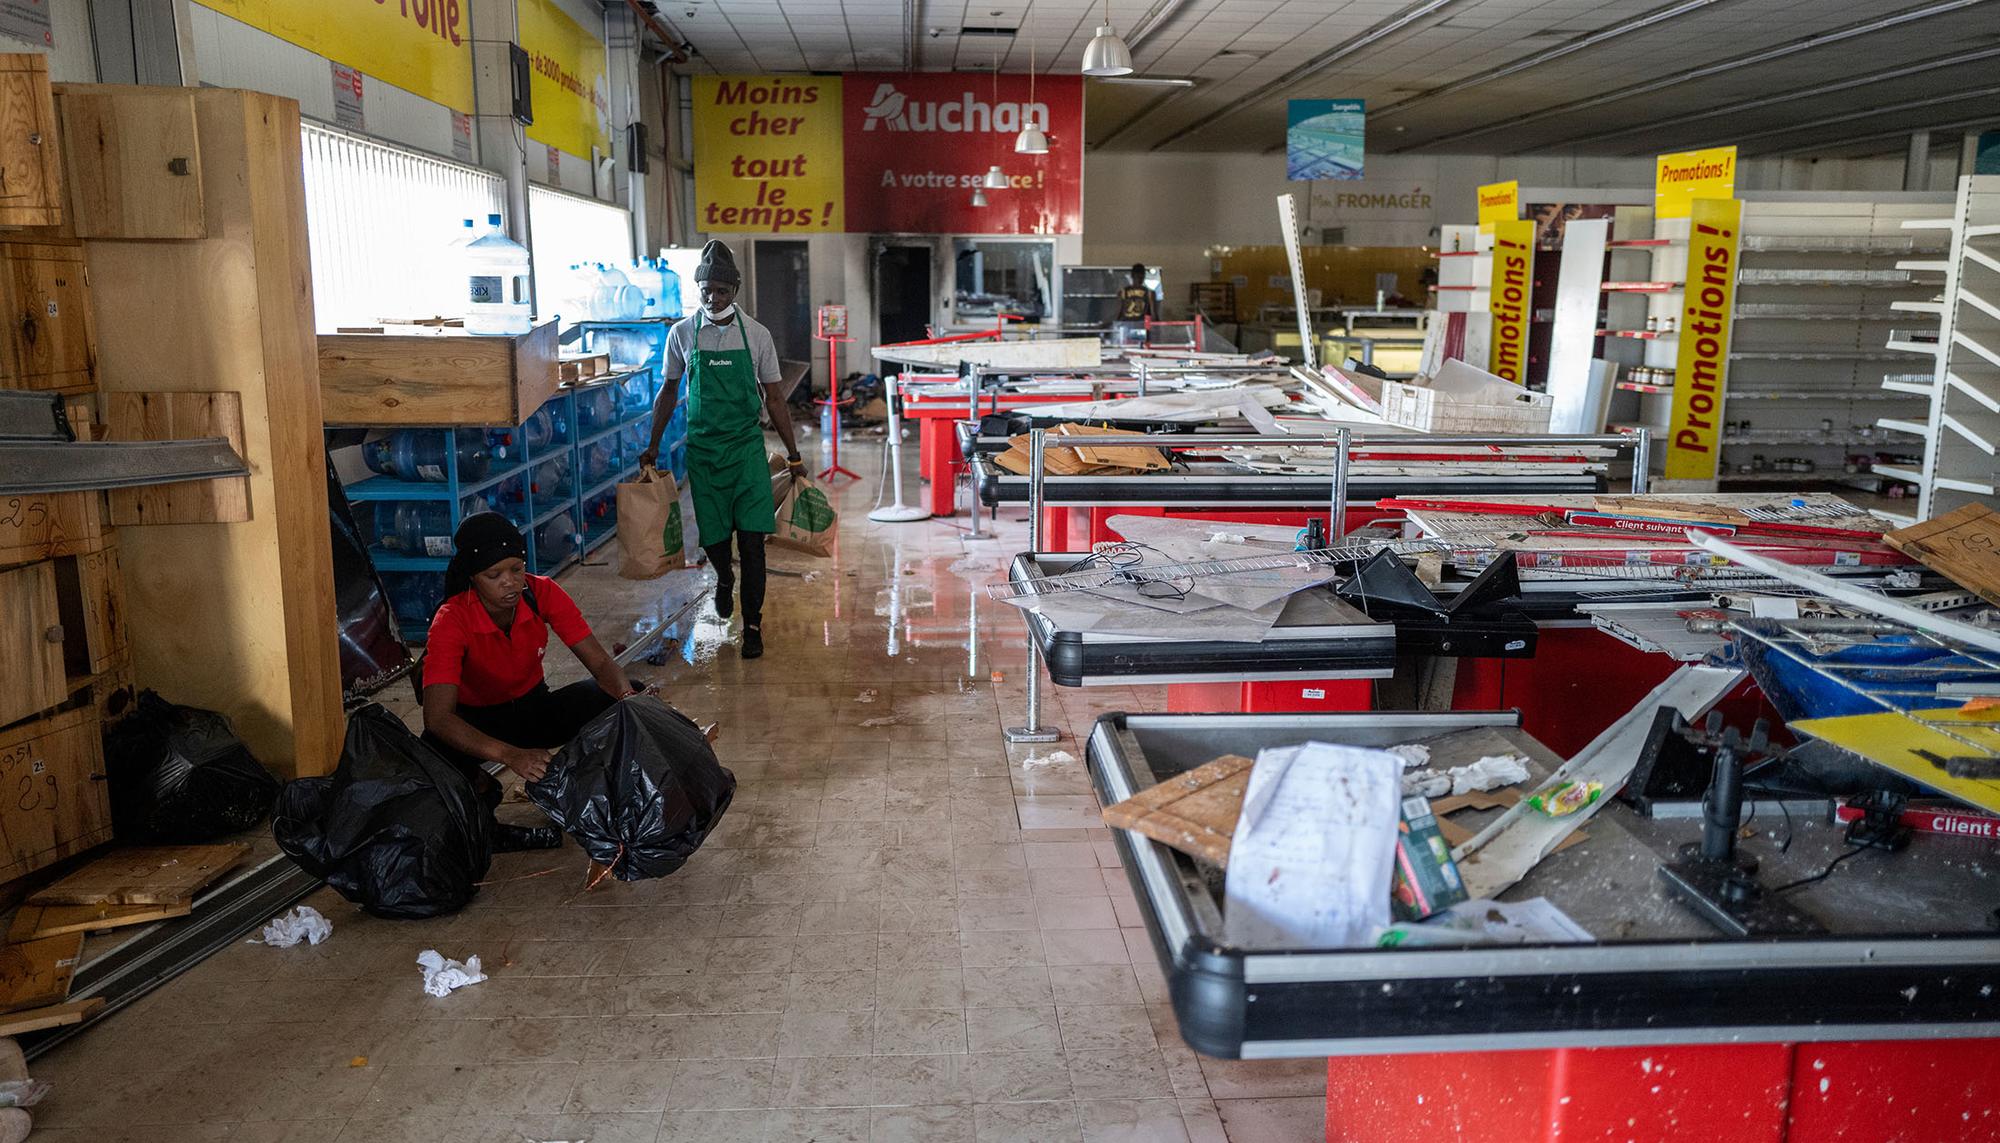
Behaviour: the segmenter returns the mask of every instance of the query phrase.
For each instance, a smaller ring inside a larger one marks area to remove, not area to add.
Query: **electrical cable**
[[[1778,887],[1771,892],[1782,893],[1824,880],[1843,862],[1852,857],[1868,850],[1868,846],[1854,846],[1830,861],[1827,866],[1818,873]]]

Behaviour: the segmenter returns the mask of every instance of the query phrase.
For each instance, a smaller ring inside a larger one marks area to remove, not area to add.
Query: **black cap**
[[[487,511],[465,517],[453,536],[455,550],[445,573],[447,598],[468,589],[474,576],[509,558],[527,558],[526,542],[521,533],[509,519],[499,513]]]
[[[713,283],[740,286],[742,278],[729,247],[719,240],[711,240],[704,246],[694,276],[695,283]]]

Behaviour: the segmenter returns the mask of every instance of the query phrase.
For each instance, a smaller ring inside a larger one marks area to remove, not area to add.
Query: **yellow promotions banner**
[[[1508,219],[1493,223],[1494,239],[1489,307],[1492,318],[1488,371],[1510,382],[1522,384],[1525,380],[1532,287],[1532,264],[1534,249],[1534,223],[1529,220]]]
[[[696,227],[702,231],[786,233],[839,232],[845,228],[844,204],[843,89],[840,77],[776,76],[695,76],[693,82],[693,100]]]
[[[1519,219],[1519,204],[1518,181],[1511,181],[1484,185],[1477,188],[1477,221],[1481,233],[1491,233],[1496,222]]]
[[[1655,218],[1660,219],[1689,217],[1691,201],[1698,199],[1726,199],[1734,196],[1738,148],[1731,146],[1660,155],[1656,162]]]
[[[530,85],[534,122],[526,130],[527,137],[576,156],[589,158],[593,147],[603,154],[611,154],[606,50],[599,29],[588,29],[576,23],[552,0],[518,0],[517,15],[521,47],[530,54],[532,75]]]
[[[197,0],[203,6],[369,76],[465,113],[473,110],[473,78],[468,0],[235,0]]]
[[[1697,198],[1691,201],[1689,248],[1683,310],[1679,324],[1677,364],[1665,470],[1666,478],[1703,480],[1716,478],[1731,335],[1731,324],[1742,206],[1736,199]]]

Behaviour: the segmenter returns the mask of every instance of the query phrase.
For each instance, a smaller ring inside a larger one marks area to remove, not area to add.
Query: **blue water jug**
[[[538,503],[546,505],[574,495],[573,471],[569,455],[560,455],[536,465],[532,472],[531,490]]]
[[[554,442],[562,439],[564,426],[551,409],[545,407],[536,411],[523,425],[521,432],[531,455],[539,455]]]
[[[453,528],[448,503],[427,501],[384,501],[375,504],[375,531],[377,544],[385,550],[433,558],[451,557]]]
[[[565,512],[547,521],[536,531],[537,557],[545,565],[560,559],[574,551],[582,539],[576,521],[570,513]]]
[[[384,573],[382,579],[393,611],[400,617],[427,623],[443,601],[443,581],[440,573]]]
[[[610,385],[598,385],[580,391],[576,397],[577,418],[580,434],[587,436],[611,427],[618,420],[618,408],[616,390]]]
[[[583,467],[581,479],[586,487],[597,484],[614,476],[620,471],[621,447],[618,437],[614,434],[591,445],[583,454]]]
[[[397,479],[415,482],[443,482],[447,480],[447,432],[436,430],[404,430],[363,445],[363,460],[373,472]],[[458,478],[462,483],[483,480],[490,469],[491,454],[481,434],[465,433],[458,436],[457,451]]]

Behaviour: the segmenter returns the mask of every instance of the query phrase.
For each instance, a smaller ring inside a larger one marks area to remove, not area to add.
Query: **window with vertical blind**
[[[504,181],[499,175],[415,151],[366,140],[310,122],[303,127],[304,173],[317,328],[324,332],[339,326],[374,324],[382,319],[461,314],[466,284],[449,248],[464,237],[463,219],[473,218],[482,233],[488,215],[503,211]]]
[[[627,209],[597,200],[539,186],[530,187],[531,250],[538,318],[560,315],[566,323],[587,318],[584,279],[572,268],[581,263],[606,263],[626,270],[634,256],[631,217]]]

